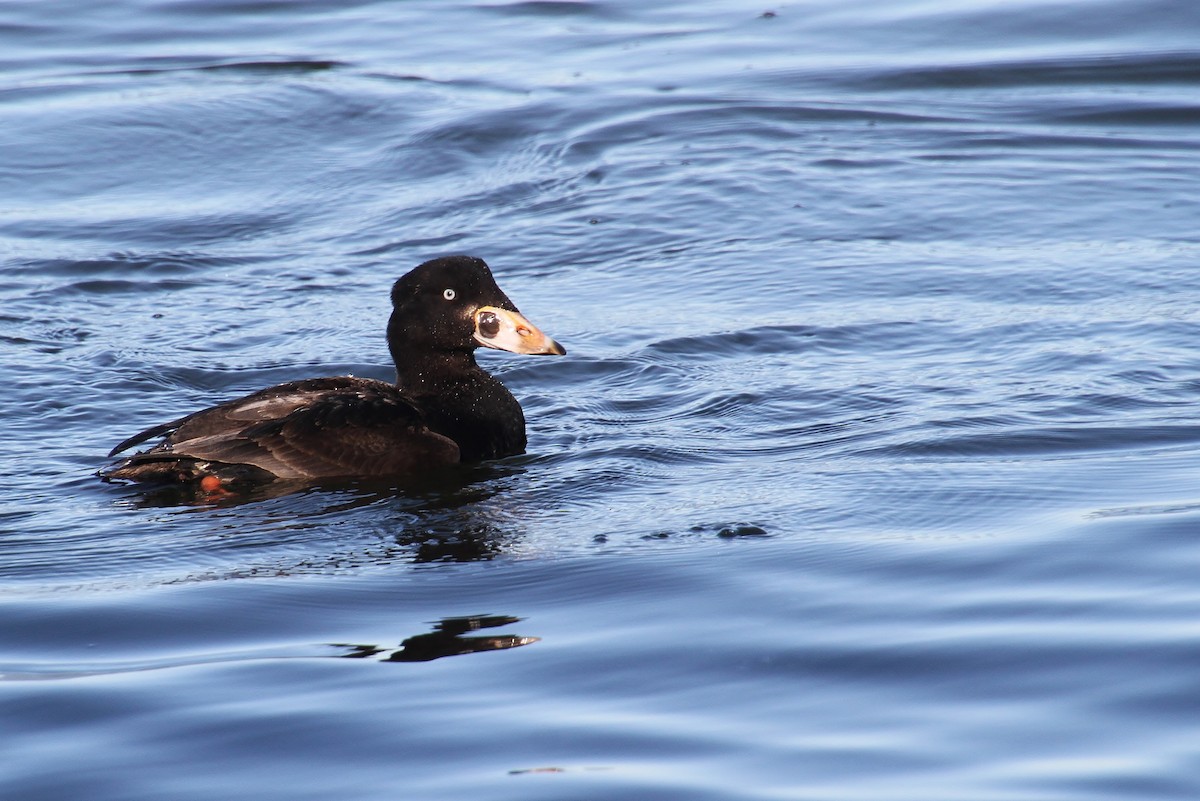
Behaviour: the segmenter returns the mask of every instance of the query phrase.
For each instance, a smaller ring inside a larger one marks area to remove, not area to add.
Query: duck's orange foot
[[[212,474],[208,474],[201,478],[199,484],[201,490],[211,496],[220,497],[227,497],[236,495],[236,493],[226,488],[223,481],[219,476]]]

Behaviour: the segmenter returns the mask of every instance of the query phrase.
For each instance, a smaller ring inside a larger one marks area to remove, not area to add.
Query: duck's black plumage
[[[157,437],[166,437],[153,447],[126,458],[100,473],[104,478],[140,481],[217,481],[224,482],[416,474],[442,465],[498,458],[525,452],[525,420],[519,403],[501,382],[478,366],[473,353],[479,345],[528,354],[563,354],[563,348],[526,320],[496,284],[486,263],[474,257],[454,256],[426,262],[395,282],[392,291],[393,310],[386,333],[397,376],[396,384],[349,376],[308,379],[274,386],[142,431],[114,448],[110,456]]]

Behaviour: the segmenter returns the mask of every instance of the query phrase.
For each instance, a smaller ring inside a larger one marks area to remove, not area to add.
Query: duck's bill
[[[531,323],[520,313],[492,306],[483,306],[476,311],[474,339],[483,346],[528,355],[564,355],[566,351],[562,346]]]

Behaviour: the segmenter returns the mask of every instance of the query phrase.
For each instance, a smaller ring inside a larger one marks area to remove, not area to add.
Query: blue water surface
[[[710,799],[1028,801],[1200,798],[1200,423],[1200,5],[1162,0],[809,0],[757,6],[731,0],[563,2],[71,0],[0,5],[0,464],[0,720],[0,798],[21,801],[416,799]],[[483,257],[521,310],[569,349],[561,360],[480,354],[521,400],[529,422],[529,452],[436,484],[346,482],[216,501],[98,481],[109,448],[138,430],[275,382],[338,373],[390,378],[383,335],[390,282],[421,261],[459,251]]]

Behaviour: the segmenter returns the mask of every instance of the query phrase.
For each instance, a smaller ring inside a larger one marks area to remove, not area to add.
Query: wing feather
[[[253,466],[280,478],[304,478],[412,473],[459,460],[459,447],[450,439],[429,429],[418,406],[392,384],[365,379],[345,377],[294,382],[263,390],[147,430],[123,442],[113,453],[161,434],[170,434],[161,444],[131,457],[106,474],[120,479],[124,468],[136,468],[140,463],[187,460]]]

